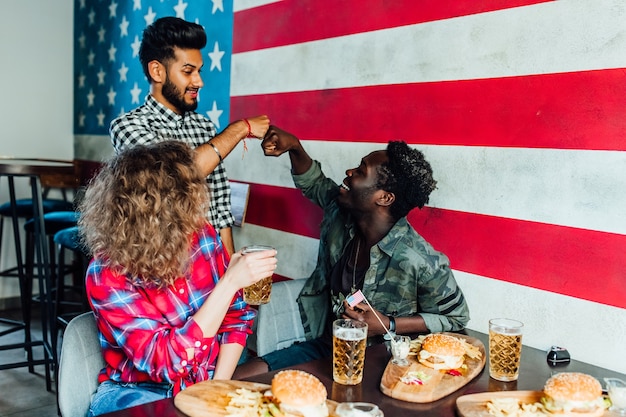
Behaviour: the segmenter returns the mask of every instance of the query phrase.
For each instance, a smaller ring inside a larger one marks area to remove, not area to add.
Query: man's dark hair
[[[160,61],[164,66],[175,57],[174,48],[187,49],[195,49],[199,50],[205,47],[207,40],[206,33],[203,27],[195,23],[186,21],[176,17],[164,17],[156,20],[153,24],[146,27],[143,32],[143,36],[139,52],[139,58],[144,72],[149,82],[153,82],[148,71],[148,63],[154,60]]]
[[[406,216],[414,207],[422,208],[429,200],[429,195],[436,187],[437,182],[433,179],[431,166],[425,159],[423,154],[418,150],[410,148],[404,141],[389,141],[387,148],[388,162],[381,165],[378,170],[378,184],[379,188],[394,194],[396,199],[390,208],[391,215],[396,219]]]

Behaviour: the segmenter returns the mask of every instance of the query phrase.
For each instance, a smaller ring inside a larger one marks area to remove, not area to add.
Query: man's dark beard
[[[162,93],[165,99],[169,102],[176,108],[183,113],[196,110],[198,104],[196,99],[193,103],[188,103],[183,100],[184,91],[182,94],[178,89],[169,79],[167,76],[162,88]]]

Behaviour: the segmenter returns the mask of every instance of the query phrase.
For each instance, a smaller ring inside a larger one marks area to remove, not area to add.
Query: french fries
[[[488,401],[486,405],[490,415],[497,417],[545,417],[548,413],[541,403],[521,403],[517,398],[499,398]]]
[[[240,388],[227,394],[231,398],[225,409],[229,417],[284,417],[284,415],[272,401],[272,398],[257,391],[252,391],[244,388]]]
[[[462,342],[465,349],[466,355],[467,356],[471,359],[479,359],[483,356],[479,348],[469,343],[463,339],[460,339]]]
[[[416,356],[421,348],[422,343],[425,337],[425,335],[421,335],[416,338],[417,339],[412,339],[410,343],[410,347],[409,356]]]

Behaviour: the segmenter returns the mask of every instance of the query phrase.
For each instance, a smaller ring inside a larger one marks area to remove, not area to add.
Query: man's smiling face
[[[203,63],[201,51],[193,49],[185,49],[175,48],[175,60],[171,61],[166,67],[166,78],[163,85],[162,90],[163,97],[167,100],[173,110],[180,114],[195,110],[198,104],[198,95],[199,89],[203,86],[203,82],[200,73]]]

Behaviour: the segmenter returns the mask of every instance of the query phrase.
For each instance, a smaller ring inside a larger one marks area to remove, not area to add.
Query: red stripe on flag
[[[283,281],[287,281],[292,280],[292,278],[281,275],[274,273],[272,277],[272,282],[274,283]]]
[[[320,208],[306,199],[298,189],[281,187],[251,183],[248,207],[246,213],[246,222],[282,231],[319,239],[319,227],[323,213]]]
[[[345,0],[322,4],[317,0],[285,0],[259,7],[239,11],[234,14],[234,27],[233,52],[237,53],[347,35],[468,15],[541,3],[554,0],[486,0],[480,1],[436,0],[392,0]],[[328,12],[332,6],[332,13]]]
[[[411,212],[409,219],[419,233],[436,248],[449,256],[453,269],[626,309],[626,286],[624,282],[623,257],[626,252],[626,236],[622,235],[520,220],[441,209],[426,208]],[[299,190],[256,184],[252,184],[247,221],[256,225],[314,238],[319,238],[319,225],[321,221],[321,210],[304,198]]]
[[[624,135],[626,131],[626,96],[625,69],[617,69],[504,78],[442,82],[386,85],[353,88],[231,97],[231,112],[233,120],[252,114],[268,114],[276,125],[304,139],[363,142],[383,142],[401,138],[409,143],[451,145],[606,150],[626,150]],[[392,107],[394,112],[384,111]]]
[[[409,219],[418,232],[435,247],[448,255],[454,269],[613,306],[626,308],[626,286],[624,282],[623,256],[626,251],[626,236],[622,235],[520,220],[438,209],[426,209],[421,212],[414,209]]]

